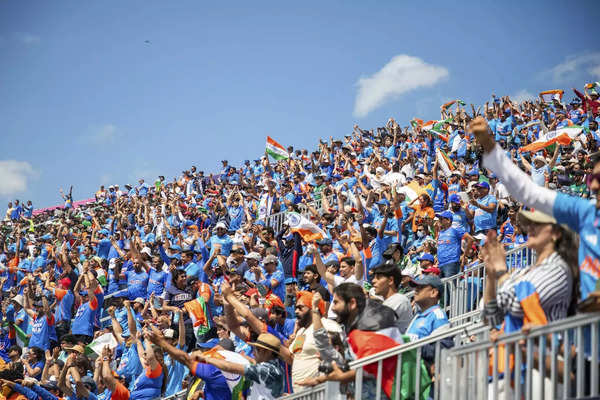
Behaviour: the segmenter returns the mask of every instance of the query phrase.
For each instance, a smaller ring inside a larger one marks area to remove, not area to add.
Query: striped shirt
[[[573,276],[567,264],[558,253],[554,252],[537,266],[531,266],[513,271],[510,276],[497,291],[496,298],[487,303],[483,312],[488,322],[495,326],[502,323],[506,314],[510,314],[515,317],[520,318],[525,317],[522,305],[516,295],[515,286],[518,282],[528,281],[534,286],[539,298],[540,303],[548,322],[566,318],[573,286]]]

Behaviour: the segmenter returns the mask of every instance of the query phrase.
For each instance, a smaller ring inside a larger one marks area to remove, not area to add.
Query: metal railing
[[[495,342],[486,341],[467,345],[449,350],[446,354],[441,381],[446,398],[459,399],[543,399],[595,397],[599,395],[600,373],[599,355],[600,345],[600,313],[583,314],[551,323],[545,326],[532,329],[528,334],[518,332],[502,336]]]
[[[452,327],[425,338],[397,346],[369,356],[361,358],[350,363],[350,368],[356,370],[354,400],[363,400],[363,387],[366,372],[364,368],[376,366],[376,374],[369,375],[375,379],[375,399],[364,399],[365,400],[381,400],[385,394],[383,390],[383,363],[390,358],[395,358],[396,364],[393,378],[396,383],[391,398],[395,399],[408,398],[421,399],[425,397],[430,397],[434,399],[441,399],[441,393],[439,385],[435,384],[439,379],[441,372],[441,365],[445,351],[442,347],[442,339],[452,339],[455,347],[475,340],[482,340],[487,336],[489,329],[486,325],[467,323],[469,324]],[[422,364],[423,358],[423,348],[434,345],[434,357],[429,369]],[[410,364],[403,368],[403,357],[415,360],[413,368]],[[423,376],[430,382],[425,388],[421,385]],[[406,383],[410,388],[401,386]]]
[[[290,394],[279,398],[281,400],[340,400],[344,399],[345,400],[345,396],[342,396],[339,389],[339,382],[333,382],[329,381],[318,385],[314,386],[301,391],[297,393]]]
[[[269,215],[263,218],[257,219],[257,222],[263,222],[265,226],[269,226],[273,228],[275,232],[279,232],[282,228],[285,221],[287,211],[282,211],[277,213]],[[320,198],[315,200],[309,204],[312,208],[316,209],[318,212],[322,212],[322,199]],[[300,210],[300,214],[306,217],[310,217],[311,214],[307,206],[303,204],[297,204]],[[334,196],[332,195],[328,197],[330,204],[334,201]]]
[[[480,300],[485,288],[486,279],[485,264],[481,262],[456,275],[442,279],[444,286],[445,309],[449,318],[453,319],[477,309]],[[509,270],[530,265],[535,261],[535,253],[525,246],[521,246],[510,250],[506,252],[507,267]]]

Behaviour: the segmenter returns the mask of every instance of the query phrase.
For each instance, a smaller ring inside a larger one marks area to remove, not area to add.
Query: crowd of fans
[[[234,167],[224,159],[219,173],[207,174],[193,166],[169,182],[162,175],[152,184],[99,187],[93,203],[73,208],[73,188],[60,194],[66,203],[62,209],[36,214],[31,202],[10,202],[0,232],[0,284],[2,288],[0,367],[3,397],[37,399],[156,399],[188,390],[188,399],[274,398],[329,380],[341,381],[341,391],[352,396],[354,372],[347,364],[361,355],[353,344],[361,342],[355,332],[379,332],[397,343],[425,338],[449,328],[442,280],[485,260],[489,284],[477,296],[482,315],[494,331],[493,336],[567,317],[582,303],[593,310],[599,267],[597,236],[600,171],[596,156],[600,142],[598,85],[591,85],[568,102],[557,94],[551,101],[514,102],[508,97],[496,97],[478,109],[459,100],[442,105],[440,120],[429,124],[416,119],[403,128],[391,117],[385,126],[367,131],[357,126],[344,138],[321,141],[314,151],[287,148],[289,157],[272,162],[266,155]],[[290,212],[302,213],[325,234],[313,242],[289,224],[274,224],[272,215]],[[519,151],[548,132],[579,125],[582,131],[566,143],[555,143],[534,153]],[[506,251],[526,244],[537,253],[536,265],[506,266]],[[367,375],[363,383],[363,397],[375,392],[374,380]],[[434,358],[424,350],[424,362],[430,366]],[[523,300],[534,295],[538,303]],[[576,238],[585,229],[588,237]]]

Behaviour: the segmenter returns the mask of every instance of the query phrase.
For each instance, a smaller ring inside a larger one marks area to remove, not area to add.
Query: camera
[[[333,372],[333,370],[332,361],[321,361],[318,367],[318,371],[324,374],[328,374],[332,372]],[[337,366],[343,371],[348,371],[349,367],[348,363],[344,362],[343,364]]]

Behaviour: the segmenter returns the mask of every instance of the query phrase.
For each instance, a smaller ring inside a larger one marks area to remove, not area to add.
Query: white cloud
[[[513,95],[509,96],[512,101],[516,103],[521,103],[528,100],[535,100],[536,96],[525,89],[522,89]]]
[[[593,67],[589,69],[589,73],[593,76],[598,79],[600,79],[600,65]]]
[[[574,78],[580,78],[591,75],[598,77],[600,76],[600,52],[593,52],[591,53],[583,54],[576,56],[569,56],[561,63],[548,70],[543,73],[544,77],[550,77],[554,83],[560,83]]]
[[[28,180],[36,175],[36,173],[32,166],[27,162],[23,161],[9,160],[0,160],[0,196],[9,196],[26,191],[27,189]]]
[[[36,35],[28,33],[16,33],[14,36],[17,42],[18,42],[25,45],[29,45],[29,46],[38,44],[40,41],[40,37]]]
[[[357,83],[358,91],[355,101],[354,111],[354,115],[358,117],[363,117],[376,108],[400,96],[405,93],[420,87],[428,87],[434,85],[449,75],[448,71],[445,67],[428,64],[419,58],[402,54],[394,57],[377,72],[371,76],[360,78]]]
[[[96,144],[111,144],[115,142],[118,136],[118,132],[115,126],[111,124],[105,124],[105,125],[92,129],[91,134],[88,136],[91,141]]]

